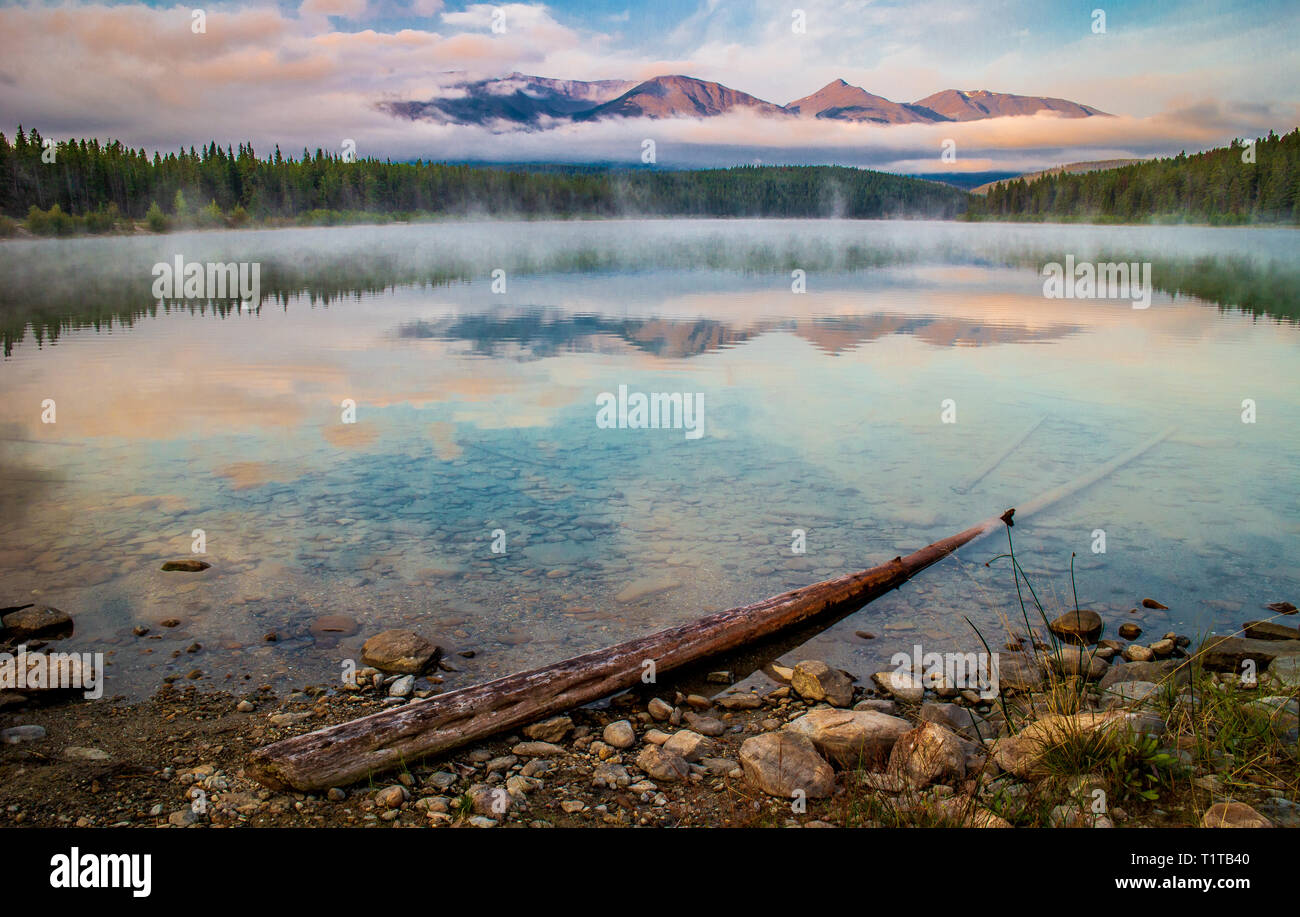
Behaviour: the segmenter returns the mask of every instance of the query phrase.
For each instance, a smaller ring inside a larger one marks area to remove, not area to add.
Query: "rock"
[[[538,741],[517,743],[511,748],[512,753],[522,757],[546,757],[564,754],[564,748],[548,742]]]
[[[654,720],[660,722],[664,722],[668,720],[672,713],[672,706],[661,699],[656,697],[649,702],[648,711]]]
[[[1207,810],[1202,819],[1202,826],[1208,828],[1265,828],[1274,827],[1271,822],[1249,805],[1239,802],[1222,802],[1213,805]]]
[[[0,733],[0,739],[6,744],[14,745],[29,741],[36,741],[46,737],[46,731],[44,727],[37,725],[20,725],[4,729]]]
[[[170,561],[163,563],[161,570],[165,572],[200,572],[211,567],[209,563],[195,559],[181,559],[183,560]]]
[[[314,618],[308,630],[314,637],[331,639],[352,636],[358,632],[359,626],[355,619],[345,615],[325,615]]]
[[[962,743],[953,732],[935,722],[927,722],[901,735],[891,751],[887,772],[908,781],[912,785],[919,788],[928,786],[933,783],[954,784],[964,779],[966,754]]]
[[[1102,618],[1096,612],[1085,609],[1067,612],[1049,623],[1048,627],[1057,637],[1068,643],[1079,645],[1089,645],[1095,643],[1100,636],[1103,628]]]
[[[811,740],[802,735],[786,731],[751,736],[740,747],[740,760],[745,776],[750,785],[770,795],[794,799],[801,791],[805,798],[823,798],[831,795],[834,789],[835,778],[833,769],[818,753]]]
[[[998,683],[1001,690],[1025,693],[1041,690],[1043,684],[1043,673],[1036,661],[1026,657],[1023,653],[1005,653],[998,656]]]
[[[1293,689],[1300,688],[1300,657],[1289,656],[1276,658],[1268,667],[1265,674],[1269,682],[1284,689]]]
[[[1150,644],[1149,648],[1155,657],[1162,658],[1170,656],[1175,651],[1175,643],[1173,639],[1166,638],[1154,642]]]
[[[635,581],[629,584],[616,594],[615,598],[619,603],[629,604],[654,595],[677,588],[681,585],[680,581],[670,576],[660,575],[653,575]]]
[[[1099,683],[1099,687],[1104,691],[1116,684],[1134,681],[1144,681],[1159,684],[1170,682],[1180,685],[1189,682],[1187,663],[1174,660],[1148,662],[1130,662],[1126,664],[1113,664]]]
[[[243,699],[236,706],[236,711],[243,713],[253,712],[255,709],[255,704],[247,699]]]
[[[505,787],[499,786],[494,787],[480,784],[469,789],[468,794],[471,800],[473,811],[482,816],[500,816],[506,814],[510,809],[514,801],[511,795]]]
[[[199,816],[192,807],[188,806],[169,814],[168,819],[169,824],[178,827],[185,827],[193,824],[199,822]]]
[[[500,771],[506,771],[518,762],[518,757],[514,755],[504,755],[495,757],[486,762],[485,771],[489,774]]]
[[[1110,828],[1114,825],[1106,815],[1092,812],[1091,808],[1077,803],[1069,803],[1054,806],[1048,815],[1049,824],[1053,827],[1084,828]]]
[[[59,639],[71,636],[74,628],[72,618],[67,614],[59,609],[44,605],[31,605],[5,614],[2,619],[5,638],[18,643],[33,639]]]
[[[593,774],[592,782],[594,787],[601,788],[616,789],[629,786],[632,781],[626,768],[623,765],[605,762],[597,766]]]
[[[1261,670],[1278,658],[1285,656],[1300,656],[1300,641],[1280,640],[1262,640],[1242,637],[1222,636],[1208,638],[1197,651],[1197,657],[1205,668],[1210,670],[1240,672],[1242,663],[1248,659],[1253,660]]]
[[[1057,674],[1067,677],[1081,677],[1088,681],[1097,681],[1104,677],[1110,666],[1106,661],[1098,657],[1083,646],[1068,646],[1047,655],[1047,662]]]
[[[1160,689],[1155,683],[1144,681],[1132,681],[1115,684],[1103,692],[1103,703],[1106,708],[1125,707],[1135,707],[1158,698]]]
[[[896,741],[913,727],[906,720],[873,710],[839,710],[820,706],[790,722],[785,729],[811,741],[818,751],[844,766],[873,768],[885,765]]]
[[[719,737],[725,733],[726,725],[719,719],[712,717],[704,716],[688,711],[683,715],[686,723],[694,731],[704,736]]]
[[[561,803],[561,809],[567,814],[574,814],[582,810],[585,806],[583,802],[576,800],[566,800]]]
[[[1155,654],[1150,648],[1137,644],[1131,644],[1123,650],[1122,655],[1125,660],[1132,662],[1150,662],[1155,658]]]
[[[439,647],[412,631],[394,629],[379,633],[366,641],[362,649],[362,663],[388,673],[418,675],[424,671],[439,653]]]
[[[711,739],[690,730],[680,730],[661,746],[664,753],[680,757],[689,762],[696,762],[702,757],[714,754],[718,751],[718,744]]]
[[[295,725],[311,718],[311,713],[306,711],[299,712],[289,712],[270,715],[268,721],[272,726],[279,727],[285,727]]]
[[[740,769],[740,765],[735,761],[727,758],[709,757],[704,757],[699,762],[710,776],[727,776]]]
[[[1252,621],[1246,623],[1243,629],[1246,637],[1267,640],[1300,640],[1300,629],[1294,628],[1268,621]]]
[[[669,781],[686,780],[690,775],[690,765],[681,757],[666,753],[658,745],[646,745],[637,757],[636,766],[654,780]]]
[[[981,742],[987,738],[995,738],[999,732],[998,728],[973,711],[952,703],[943,703],[927,702],[922,705],[920,715],[921,721],[937,723],[974,742]]]
[[[1016,735],[999,739],[994,746],[993,755],[995,761],[1002,769],[1021,779],[1034,779],[1047,775],[1042,760],[1052,749],[1098,730],[1119,730],[1125,722],[1125,715],[1119,712],[1101,713],[1088,712],[1071,715],[1048,714],[1030,723]]]
[[[869,698],[856,703],[853,708],[855,711],[872,710],[889,715],[896,715],[898,708],[896,701],[874,698]]]
[[[523,733],[527,738],[548,743],[554,743],[562,741],[573,728],[573,720],[568,716],[562,716],[553,717],[537,723],[524,727]]]
[[[1279,614],[1291,615],[1297,613],[1297,608],[1293,603],[1286,601],[1267,603],[1264,607]]]
[[[102,749],[95,747],[68,746],[63,751],[63,756],[69,759],[90,762],[105,762],[111,760],[110,755]]]
[[[806,660],[798,663],[792,672],[791,683],[794,690],[804,699],[816,702],[823,701],[837,707],[847,707],[852,701],[853,688],[851,680],[840,671],[819,660]]]
[[[408,793],[405,787],[398,785],[393,785],[376,792],[375,801],[377,805],[390,809],[397,809],[408,799]]]
[[[389,686],[388,693],[389,697],[406,697],[411,695],[414,689],[414,675],[403,675],[394,680]]]
[[[762,703],[758,695],[751,693],[722,696],[716,699],[716,704],[726,710],[741,710],[758,709]]]
[[[667,742],[671,735],[659,729],[650,729],[645,733],[643,737],[646,742],[651,744],[662,745]]]
[[[499,823],[495,820],[482,815],[476,815],[471,817],[467,820],[470,825],[477,828],[493,828]]]
[[[908,672],[892,670],[873,674],[872,679],[880,690],[905,703],[919,703],[924,699],[925,689],[921,679]]]
[[[630,748],[636,741],[636,733],[630,722],[625,719],[606,724],[601,737],[607,744],[618,749]]]
[[[1150,598],[1144,598],[1141,603],[1143,607],[1149,609],[1166,610],[1170,607]]]
[[[1135,640],[1141,635],[1142,631],[1141,627],[1134,623],[1129,622],[1120,625],[1118,630],[1119,636],[1126,640]]]

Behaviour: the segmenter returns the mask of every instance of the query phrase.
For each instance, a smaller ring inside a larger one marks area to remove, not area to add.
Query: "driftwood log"
[[[656,675],[767,636],[798,622],[851,605],[859,606],[893,589],[962,546],[1003,526],[1003,517],[995,516],[962,532],[888,563],[724,611],[692,622],[535,669],[439,695],[314,732],[285,739],[254,751],[245,772],[267,787],[307,791],[345,785],[408,762],[526,724],[620,691],[639,682],[651,663]]]
[[[270,788],[309,791],[347,785],[376,773],[550,716],[630,687],[640,681],[650,662],[657,674],[731,650],[812,618],[863,605],[897,587],[955,551],[1009,524],[1016,510],[1011,510],[885,564],[801,588],[636,639],[528,671],[460,689],[268,745],[252,753],[245,773]],[[1022,518],[1086,488],[1146,452],[1172,433],[1170,428],[1077,479],[1029,502],[1019,511]]]

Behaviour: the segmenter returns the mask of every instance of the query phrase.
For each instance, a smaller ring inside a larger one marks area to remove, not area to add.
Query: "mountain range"
[[[945,90],[911,103],[895,102],[838,79],[812,94],[781,106],[718,83],[681,75],[659,76],[639,83],[626,80],[560,80],[514,73],[502,78],[473,79],[452,73],[440,96],[426,101],[389,101],[380,106],[397,117],[472,125],[504,121],[528,127],[549,120],[591,121],[612,118],[704,118],[745,110],[773,117],[805,117],[887,125],[963,121],[1051,112],[1068,119],[1108,115],[1093,107],[1062,99],[982,91]]]

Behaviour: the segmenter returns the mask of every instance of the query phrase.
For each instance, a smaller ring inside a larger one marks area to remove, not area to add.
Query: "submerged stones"
[[[212,567],[209,563],[195,559],[183,559],[181,560],[169,561],[162,564],[161,570],[165,572],[201,572]]]
[[[1089,645],[1096,642],[1100,636],[1103,628],[1103,623],[1100,615],[1090,610],[1083,609],[1068,612],[1058,617],[1049,624],[1049,628],[1057,637],[1066,642],[1078,645]]]
[[[57,639],[69,637],[73,632],[73,620],[68,614],[56,608],[45,605],[34,604],[20,607],[3,614],[3,638],[17,642],[35,639]]]
[[[413,631],[393,629],[379,633],[366,641],[362,649],[362,662],[367,665],[388,673],[418,675],[424,671],[440,652],[438,647]]]

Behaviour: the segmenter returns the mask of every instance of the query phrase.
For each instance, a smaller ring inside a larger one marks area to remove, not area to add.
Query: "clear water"
[[[1069,605],[1072,552],[1080,603],[1158,634],[1233,630],[1271,601],[1299,599],[1300,340],[1294,230],[1058,227],[899,223],[663,221],[603,223],[444,224],[9,243],[0,247],[6,354],[0,365],[0,605],[43,600],[75,616],[77,645],[110,653],[108,694],[146,694],[166,675],[202,670],[201,684],[329,682],[371,633],[411,626],[476,657],[456,660],[451,687],[544,663],[892,558],[1061,486],[1170,426],[1170,437],[1116,473],[1016,525],[1017,551],[1052,613]],[[1001,537],[976,545],[833,626],[784,658],[820,657],[865,677],[898,649],[977,649],[967,618],[994,637],[1018,607],[1006,563],[983,564],[1006,546]],[[264,301],[251,309],[151,302],[152,264],[182,255],[189,261],[259,260]],[[1061,254],[1151,262],[1158,291],[1146,311],[1122,301],[1045,300],[1038,265]],[[633,391],[704,393],[705,431],[598,429],[595,397],[622,385]],[[206,533],[205,573],[162,573],[163,561],[190,556],[193,530]],[[1035,423],[1034,433],[973,488],[970,478]],[[319,619],[340,614],[357,622],[354,636],[321,632]],[[1171,609],[1127,613],[1148,595]],[[807,553],[792,554],[792,529],[806,531]],[[1242,423],[1242,399],[1255,400],[1257,422]],[[807,292],[791,292],[794,269],[807,271]],[[356,401],[356,424],[342,423],[343,399]],[[43,400],[56,401],[56,423],[42,423]],[[505,270],[505,293],[491,291],[493,269]],[[941,422],[944,399],[955,401],[956,423]],[[505,554],[491,552],[496,529],[505,532]],[[1106,553],[1093,553],[1096,529],[1105,530]]]

